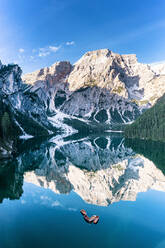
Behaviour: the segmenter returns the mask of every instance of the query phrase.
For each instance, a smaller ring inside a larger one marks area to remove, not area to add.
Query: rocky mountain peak
[[[112,51],[108,49],[98,49],[100,50],[89,51],[85,53],[79,61],[81,61],[82,58],[82,60],[88,57],[92,57],[90,56],[94,57],[92,58],[96,57],[94,58],[98,57],[103,56],[109,57],[112,53]],[[76,65],[78,63],[77,61]]]
[[[144,91],[145,83],[149,81],[154,77],[155,73],[151,70],[149,66],[144,64],[138,63],[137,58],[135,54],[121,55],[113,52],[107,49],[99,50],[88,52],[77,62],[75,64],[73,69],[68,78],[69,86],[70,91],[74,91],[82,87],[91,86],[95,86],[108,89],[110,92],[126,98],[138,99],[142,99],[144,95]]]
[[[37,82],[47,82],[50,87],[58,82],[68,83],[69,90],[72,92],[80,89],[81,88],[92,87],[96,87],[108,90],[111,94],[115,94],[122,97],[135,101],[139,105],[150,104],[154,104],[157,99],[165,92],[164,78],[160,77],[150,65],[139,63],[137,59],[136,54],[128,54],[122,55],[115,53],[108,49],[99,49],[101,50],[90,51],[84,54],[73,66],[68,62],[58,62],[53,65],[23,76],[23,80],[29,84],[34,84]],[[156,90],[159,86],[160,91]]]

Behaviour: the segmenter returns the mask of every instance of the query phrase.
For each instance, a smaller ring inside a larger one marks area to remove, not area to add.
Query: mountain
[[[143,64],[138,62],[135,54],[123,55],[116,54],[111,51],[106,49],[99,50],[88,52],[77,61],[72,67],[69,62],[63,62],[60,66],[60,62],[55,64],[50,67],[45,68],[23,76],[23,80],[27,83],[31,84],[35,84],[38,82],[46,83],[50,82],[51,85],[55,84],[59,81],[59,77],[61,82],[66,82],[69,89],[72,93],[82,88],[85,89],[88,87],[96,87],[101,89],[105,89],[112,94],[115,94],[122,97],[137,101],[138,105],[143,105],[147,103],[153,104],[161,95],[160,91],[157,90],[157,88],[165,92],[164,77],[155,71],[151,65]]]
[[[21,68],[17,65],[3,65],[0,62],[0,104],[1,108],[0,113],[0,153],[2,157],[7,156],[13,152],[17,137],[25,139],[35,136],[42,136],[62,134],[64,136],[78,132],[88,134],[94,132],[102,132],[108,129],[118,130],[122,130],[124,125],[135,120],[139,116],[148,108],[165,92],[164,75],[157,74],[149,65],[142,64],[137,61],[136,55],[119,55],[107,49],[103,49],[86,53],[80,60],[73,65],[66,61],[58,62],[53,65],[25,75],[21,79]],[[9,132],[4,130],[7,122],[8,128]]]
[[[136,55],[119,55],[107,49],[103,49],[86,53],[81,59],[72,66],[69,62],[58,62],[51,66],[23,76],[23,79],[25,83],[33,85],[33,88],[41,92],[40,96],[45,103],[47,109],[49,109],[50,116],[49,120],[57,127],[61,123],[61,127],[65,130],[64,123],[76,129],[83,124],[83,130],[86,123],[89,127],[93,124],[97,126],[100,124],[106,128],[113,128],[119,124],[123,124],[134,121],[143,111],[153,105],[158,98],[165,92],[165,87],[164,82],[165,76],[156,74],[149,65],[139,63],[137,60]],[[110,126],[106,127],[105,124]],[[100,129],[101,125],[97,128]]]
[[[77,71],[77,65],[71,66],[69,62],[58,62],[50,67],[42,69],[33,73],[26,75],[25,74],[23,78],[24,82],[34,85],[33,88],[40,88],[40,91],[43,93],[41,97],[45,96],[45,103],[51,115],[50,119],[55,125],[59,125],[59,119],[68,118],[67,123],[69,125],[76,126],[78,120],[85,123],[89,124],[93,123],[98,125],[103,123],[108,124],[121,124],[126,122],[131,121],[140,115],[140,111],[136,103],[130,101],[122,96],[122,94],[116,94],[117,88],[113,88],[114,92],[107,88],[110,86],[104,87],[105,86],[100,87],[99,81],[95,83],[89,82],[84,85],[81,82],[82,79],[80,77],[84,78],[83,72],[90,75],[88,69],[81,69],[80,72],[80,76],[74,75]],[[73,89],[73,85],[75,85],[75,78],[77,78],[77,82],[78,86]],[[104,58],[106,55],[104,50],[100,52]],[[86,67],[90,67],[89,62]],[[102,65],[102,74],[104,65]],[[114,82],[111,82],[112,87]],[[109,64],[109,71],[111,68]],[[119,92],[121,89],[119,87]],[[73,124],[76,122],[76,125]],[[99,55],[98,58],[99,61]]]
[[[149,109],[144,113],[132,124],[127,126],[125,130],[125,136],[128,138],[137,138],[149,140],[154,140],[165,141],[165,93],[156,103],[153,107]]]

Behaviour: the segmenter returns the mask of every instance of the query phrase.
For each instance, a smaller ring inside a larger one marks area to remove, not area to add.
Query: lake
[[[99,137],[95,136],[84,137],[77,135],[63,138],[59,135],[50,138],[30,139],[26,141],[19,141],[17,154],[13,159],[0,161],[0,248],[26,248],[33,247],[48,248],[57,247],[86,248],[90,247],[119,248],[165,248],[165,242],[165,148],[165,144],[156,142],[150,142],[135,140],[125,140],[121,134],[105,134]],[[98,224],[87,224],[80,213],[80,209],[85,209],[89,216],[96,215],[100,217]]]

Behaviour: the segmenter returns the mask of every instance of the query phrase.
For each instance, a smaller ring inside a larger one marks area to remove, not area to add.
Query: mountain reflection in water
[[[19,154],[14,159],[6,161],[1,161],[0,172],[0,203],[4,198],[15,199],[19,199],[23,192],[22,186],[24,181],[41,187],[48,188],[57,194],[68,194],[73,190],[87,203],[103,206],[122,200],[129,201],[135,201],[138,193],[146,191],[150,189],[165,191],[165,177],[162,171],[165,151],[165,145],[160,143],[126,140],[120,135],[113,135],[97,137],[93,136],[84,138],[80,137],[76,137],[76,139],[62,138],[59,135],[48,140],[38,140],[32,139],[20,144]]]

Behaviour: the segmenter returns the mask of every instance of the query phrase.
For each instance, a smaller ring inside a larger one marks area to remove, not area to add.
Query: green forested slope
[[[165,93],[157,102],[153,107],[149,109],[145,112],[132,124],[127,126],[125,130],[125,136],[128,138],[136,138],[152,140],[156,140],[165,141]]]

